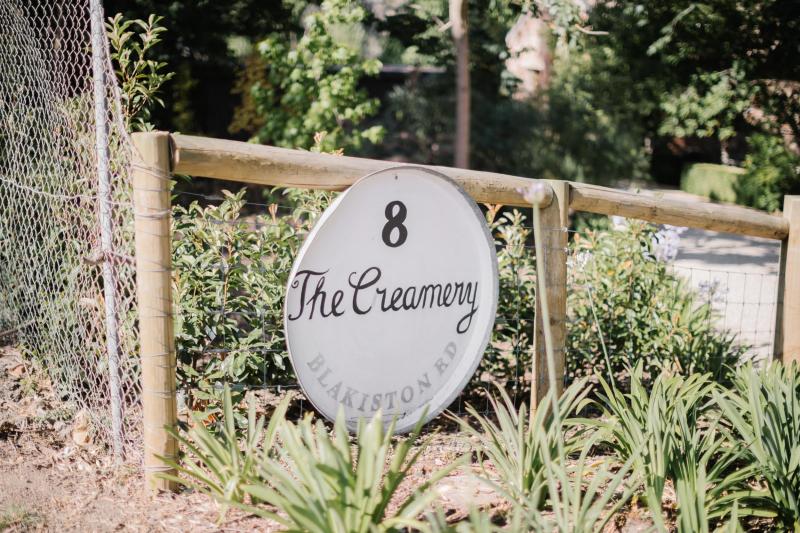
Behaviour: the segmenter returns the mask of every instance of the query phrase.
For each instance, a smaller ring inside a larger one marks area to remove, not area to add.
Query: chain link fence
[[[98,441],[110,443],[118,454],[135,460],[139,455],[140,418],[133,249],[133,216],[129,180],[130,145],[121,117],[114,74],[110,63],[99,1],[0,0],[0,332],[15,336],[26,351],[47,369],[56,392],[77,410],[88,413]]]

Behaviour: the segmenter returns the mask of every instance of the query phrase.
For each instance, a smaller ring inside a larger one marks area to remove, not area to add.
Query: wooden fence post
[[[795,361],[800,365],[800,195],[785,196],[784,201],[783,217],[789,222],[789,235],[782,241],[779,280],[774,349],[775,358],[785,363]]]
[[[175,474],[158,457],[177,457],[177,442],[165,429],[176,425],[177,415],[176,403],[175,346],[171,289],[171,262],[170,137],[167,132],[133,133],[134,151],[133,184],[133,200],[135,215],[135,251],[142,377],[142,396],[144,435],[144,467],[146,487],[154,491],[176,489],[175,483],[156,477],[158,472]]]
[[[544,248],[546,296],[548,300],[555,361],[555,375],[558,388],[557,394],[562,393],[565,369],[567,275],[568,217],[570,191],[568,181],[548,181],[554,192],[552,203],[541,210],[540,216]],[[549,388],[542,317],[540,306],[540,291],[537,283],[535,328],[534,335],[534,355],[531,397],[531,409],[538,407]]]

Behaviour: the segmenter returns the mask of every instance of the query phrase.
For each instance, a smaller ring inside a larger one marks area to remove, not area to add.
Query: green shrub
[[[786,146],[782,138],[763,134],[754,134],[748,140],[750,151],[745,160],[745,172],[738,181],[735,187],[736,201],[741,204],[772,212],[782,209],[783,196],[787,194],[800,194],[800,156],[791,152]]]
[[[367,15],[365,9],[356,3],[345,0],[324,0],[318,10],[310,11],[303,22],[305,33],[298,38],[284,32],[271,34],[256,46],[262,61],[256,61],[253,67],[265,69],[267,74],[257,74],[255,83],[246,89],[259,116],[257,122],[260,126],[253,138],[256,142],[294,148],[310,148],[314,143],[314,135],[319,132],[328,133],[323,146],[326,150],[359,148],[365,141],[377,142],[384,132],[380,125],[360,130],[360,123],[377,112],[378,101],[369,97],[358,84],[363,77],[377,74],[381,66],[378,60],[360,58],[360,51],[338,41],[333,35],[335,28],[345,29],[361,23]],[[239,116],[237,122],[253,121],[251,117]],[[240,115],[249,111],[245,107]]]
[[[220,382],[229,382],[245,386],[289,384],[294,378],[285,347],[282,310],[286,284],[294,257],[318,214],[322,212],[332,197],[329,193],[288,189],[280,197],[281,204],[290,206],[291,213],[279,216],[276,210],[268,217],[244,214],[246,191],[235,194],[224,192],[225,199],[218,205],[202,207],[197,201],[186,207],[177,206],[174,210],[173,262],[176,309],[176,337],[179,366],[178,376],[181,386],[192,391],[191,408],[209,407],[209,411],[216,411],[220,402]],[[497,210],[490,209],[487,215],[497,240],[501,290],[498,308],[498,324],[474,384],[485,370],[509,388],[522,377],[530,360],[525,348],[530,342],[534,313],[534,292],[533,259],[525,244],[531,230],[525,228],[525,217],[517,210],[499,215]]]
[[[282,205],[289,205],[289,213],[279,217],[276,207],[269,215],[246,215],[244,193],[228,194],[218,206],[202,207],[198,204],[175,208],[173,261],[176,296],[176,332],[181,386],[193,390],[190,407],[218,409],[222,381],[247,386],[287,384],[294,380],[285,349],[282,322],[282,301],[292,261],[315,218],[329,203],[331,194],[289,189],[280,195]],[[737,365],[746,348],[737,345],[731,335],[714,329],[715,316],[710,306],[669,269],[669,263],[656,259],[658,232],[648,224],[632,222],[621,230],[590,229],[576,235],[570,249],[573,256],[569,282],[568,376],[572,379],[601,372],[605,368],[604,343],[615,376],[642,358],[650,375],[666,367],[681,373],[712,372],[717,379],[726,380],[730,369]],[[491,341],[470,388],[474,392],[491,380],[504,387],[514,397],[523,397],[529,390],[530,360],[535,301],[535,262],[530,246],[529,222],[520,210],[501,210],[498,205],[488,207],[486,217],[496,241],[500,286],[497,319]]]
[[[752,465],[766,484],[766,510],[775,517],[786,531],[800,531],[800,370],[795,363],[788,366],[775,362],[760,370],[749,365],[739,370],[734,381],[734,389],[728,393],[716,392],[715,397],[739,439],[740,446],[748,463]]]
[[[740,362],[747,349],[739,344],[731,333],[715,329],[716,316],[709,302],[711,297],[702,298],[677,274],[671,270],[669,260],[676,250],[671,229],[659,230],[647,223],[631,220],[620,229],[590,228],[575,235],[571,247],[572,258],[569,273],[567,360],[567,371],[570,379],[611,371],[615,377],[641,362],[646,375],[655,375],[665,368],[684,375],[710,372],[717,381],[728,381],[732,371]],[[611,369],[604,369],[607,360],[611,365]]]
[[[686,166],[681,176],[681,190],[694,194],[706,197],[712,200],[732,203],[736,201],[736,195],[735,188],[740,175],[744,173],[744,169],[727,165],[721,165],[705,163],[694,163]]]
[[[481,381],[490,380],[498,384],[514,395],[527,393],[529,387],[523,378],[530,367],[530,353],[528,349],[532,342],[535,304],[535,263],[533,255],[527,246],[531,231],[526,225],[529,220],[518,210],[500,212],[501,206],[489,206],[486,214],[488,223],[495,240],[499,278],[499,293],[495,325],[492,338],[473,381],[473,389],[482,385]]]
[[[329,202],[330,193],[286,191],[281,200],[291,206],[289,215],[278,216],[276,203],[269,217],[244,216],[245,189],[236,194],[224,192],[225,198],[219,205],[204,207],[195,202],[186,208],[179,206],[174,207],[173,272],[176,307],[176,340],[179,363],[178,373],[179,383],[192,391],[191,408],[201,408],[209,403],[216,410],[220,399],[220,389],[217,384],[226,381],[246,386],[289,383],[294,380],[285,349],[282,311],[285,287],[296,252],[313,224],[314,218]]]
[[[666,368],[684,375],[709,372],[718,380],[727,381],[745,356],[748,347],[739,344],[731,332],[717,330],[717,316],[710,304],[714,294],[699,294],[669,267],[677,245],[669,240],[672,229],[659,230],[648,223],[631,220],[616,230],[601,222],[591,222],[575,233],[571,243],[568,291],[567,377],[572,380],[606,371],[606,352],[614,375],[620,375],[643,359],[646,374],[654,375]],[[503,211],[490,207],[486,216],[496,240],[500,287],[497,316],[493,337],[472,386],[480,385],[479,380],[491,379],[516,395],[524,395],[529,389],[529,380],[521,379],[529,373],[535,301],[535,260],[529,242],[531,236],[527,218],[518,210]]]

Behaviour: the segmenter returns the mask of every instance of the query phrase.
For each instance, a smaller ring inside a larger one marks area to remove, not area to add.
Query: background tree
[[[467,0],[449,0],[449,23],[455,47],[456,69],[456,114],[454,158],[454,166],[461,168],[469,168],[470,132],[470,101],[471,97],[470,84],[468,17]]]
[[[158,128],[302,147],[311,146],[314,129],[328,131],[326,150],[341,142],[351,154],[439,164],[463,163],[468,148],[470,167],[524,175],[597,182],[652,178],[676,185],[685,163],[704,162],[745,165],[749,170],[740,180],[738,200],[749,205],[774,207],[800,184],[797,140],[800,129],[800,63],[793,60],[800,45],[800,4],[792,0],[676,0],[654,3],[598,1],[589,11],[573,0],[493,1],[465,0],[462,5],[470,14],[468,55],[455,53],[448,0],[418,0],[414,2],[324,2],[359,16],[349,21],[336,20],[315,1],[287,0],[262,5],[255,0],[235,0],[223,3],[209,0],[105,0],[107,12],[120,11],[135,19],[159,12],[167,29],[157,60],[176,73],[164,96],[167,112],[156,111],[151,118]],[[547,88],[525,99],[518,98],[517,81],[506,69],[506,35],[522,12],[544,19],[550,30],[552,66]],[[371,77],[377,72],[377,61],[428,70],[408,73],[402,83]],[[457,72],[470,73],[470,93],[458,107]],[[322,16],[330,18],[311,29],[307,19]],[[377,140],[382,129],[388,132],[378,146],[364,140]]]
[[[231,136],[227,131],[237,99],[231,92],[239,65],[241,52],[248,44],[274,31],[298,27],[299,20],[294,14],[308,3],[298,0],[289,3],[252,0],[104,0],[103,4],[106,14],[122,13],[125,19],[147,19],[152,13],[160,16],[162,25],[169,30],[161,36],[162,40],[152,57],[153,61],[165,63],[165,71],[176,73],[174,79],[166,86],[163,94],[164,108],[155,110],[151,119],[159,129],[221,137]]]
[[[756,131],[777,135],[783,130],[792,133],[796,143],[800,129],[800,64],[792,59],[800,45],[800,4],[789,0],[711,0],[703,2],[676,1],[639,3],[602,1],[590,12],[589,21],[593,27],[606,31],[608,35],[589,37],[581,42],[579,49],[593,58],[584,75],[597,77],[601,73],[615,77],[618,97],[602,104],[608,110],[631,118],[641,129],[642,135],[653,144],[669,138],[707,138],[722,144],[718,160],[727,159],[725,151]],[[742,159],[747,147],[740,142],[734,159]],[[601,91],[594,90],[595,98],[604,99]]]
[[[361,24],[366,14],[364,8],[348,0],[327,0],[303,18],[303,30],[299,32],[274,32],[256,45],[258,57],[252,65],[255,79],[248,87],[242,87],[240,91],[250,97],[260,124],[252,138],[256,142],[294,148],[309,148],[314,145],[315,133],[325,133],[320,149],[327,151],[337,149],[359,149],[364,141],[378,142],[384,129],[378,125],[362,128],[362,122],[378,111],[378,100],[369,97],[359,83],[363,77],[378,74],[381,64],[378,60],[362,58],[360,50],[335,38],[336,28],[347,28]]]

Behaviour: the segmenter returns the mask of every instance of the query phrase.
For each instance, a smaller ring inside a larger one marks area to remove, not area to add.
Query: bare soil
[[[274,525],[234,510],[228,512],[224,520],[218,523],[219,509],[215,502],[202,495],[189,493],[152,495],[146,494],[138,465],[116,465],[107,450],[86,437],[80,416],[63,409],[55,399],[48,379],[26,362],[13,347],[0,347],[0,531],[197,531],[274,531]]]

